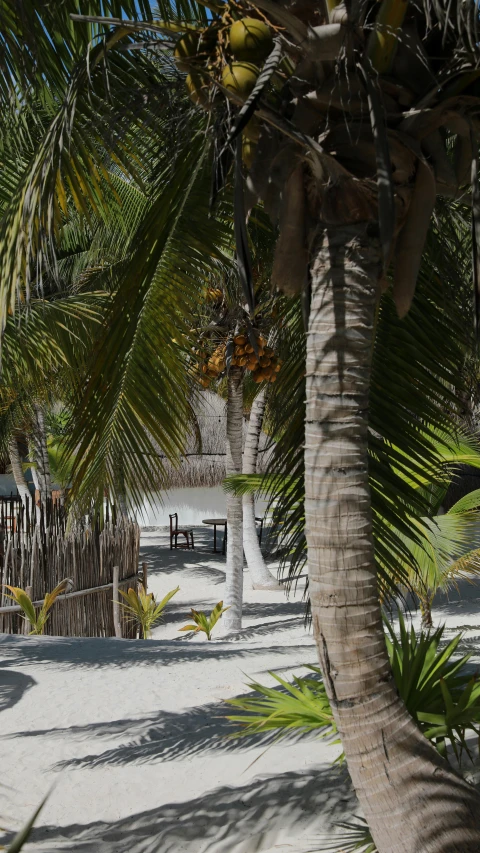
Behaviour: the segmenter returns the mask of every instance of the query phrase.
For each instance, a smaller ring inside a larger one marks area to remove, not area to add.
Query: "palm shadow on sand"
[[[336,822],[343,820],[355,810],[356,802],[346,770],[335,767],[310,768],[302,773],[293,772],[257,778],[245,785],[215,787],[204,795],[182,802],[173,802],[111,822],[99,821],[88,824],[76,823],[60,826],[48,825],[35,829],[31,838],[39,851],[52,848],[63,853],[80,850],[84,853],[160,853],[248,853],[273,847],[281,840],[288,838],[295,849],[311,849],[304,841],[312,840],[319,831],[332,830]]]
[[[13,707],[21,700],[26,691],[38,683],[30,676],[12,669],[0,669],[0,712]]]

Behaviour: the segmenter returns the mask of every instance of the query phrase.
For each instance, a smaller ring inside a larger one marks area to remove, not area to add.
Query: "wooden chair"
[[[193,529],[178,529],[178,513],[169,514],[170,524],[170,549],[179,548],[194,549],[194,538]],[[178,545],[178,535],[184,536],[186,540],[186,544]]]
[[[257,534],[259,539],[259,543],[261,546],[262,541],[263,531],[264,521],[264,517],[255,517],[255,521],[260,523],[260,528]]]

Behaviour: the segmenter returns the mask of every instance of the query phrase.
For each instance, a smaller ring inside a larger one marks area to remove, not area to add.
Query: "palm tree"
[[[17,436],[12,434],[8,443],[8,451],[13,478],[23,505],[26,506],[30,501],[31,497],[26,480],[22,464],[22,461],[19,450]]]
[[[50,465],[48,454],[47,435],[45,423],[45,415],[43,406],[39,403],[34,403],[34,422],[32,435],[34,452],[34,459],[35,463],[41,502],[44,504],[51,498],[52,492]]]
[[[274,270],[277,284],[292,291],[309,281],[311,292],[307,345],[307,405],[305,447],[305,515],[313,621],[325,682],[356,789],[380,853],[480,849],[479,798],[473,789],[446,767],[416,729],[394,689],[382,633],[373,538],[373,519],[368,473],[368,404],[378,289],[391,258],[395,255],[394,301],[403,316],[411,304],[423,244],[437,192],[453,195],[468,181],[472,164],[477,170],[473,147],[479,102],[476,92],[476,8],[460,7],[455,17],[450,4],[415,5],[385,0],[379,5],[322,5],[302,0],[291,7],[263,0],[231,6],[213,0],[210,19],[193,3],[182,4],[178,14],[189,20],[196,16],[203,26],[225,26],[244,12],[266,18],[278,44],[266,73],[275,73],[274,85],[256,94],[249,108],[263,123],[250,183],[258,197],[268,195],[269,210],[280,217],[281,227]],[[36,219],[45,159],[42,151],[19,195],[25,212],[17,226],[13,211],[5,219],[2,235],[2,295],[5,308],[26,262],[19,263],[25,223],[29,221],[33,247],[51,227],[52,211]],[[73,115],[70,100],[50,134],[50,150],[56,152]],[[118,55],[112,35],[93,57],[94,69],[111,47],[112,67]],[[68,170],[72,156],[80,174],[86,173],[76,151],[62,150],[62,165]],[[239,106],[246,99],[234,84],[227,96]],[[202,74],[218,88],[221,80],[202,67]],[[453,170],[447,151],[455,146],[457,170]],[[49,159],[50,177],[57,178],[58,164]],[[194,83],[195,98],[206,101],[199,85]],[[172,9],[162,2],[161,14],[166,17]],[[218,66],[225,64],[222,39]],[[94,146],[86,152],[96,164]],[[279,66],[280,49],[287,58]]]
[[[216,383],[218,391],[226,397],[227,422],[226,476],[236,478],[242,473],[243,422],[247,399],[246,388],[255,388],[276,377],[277,358],[258,329],[254,326],[249,313],[241,303],[237,277],[231,275],[224,278],[220,288],[217,281],[206,288],[205,298],[199,305],[192,321],[196,325],[191,331],[194,354],[192,358],[192,373],[198,376],[202,385],[207,388],[212,381]],[[242,611],[244,547],[253,582],[267,586],[274,581],[264,563],[258,544],[256,531],[253,498],[246,507],[250,514],[246,518],[241,496],[229,490],[226,497],[227,519],[227,545],[226,586],[223,599],[229,609],[223,620],[223,628],[227,633],[241,628]],[[262,390],[253,401],[243,463],[255,468],[264,407],[264,394]],[[259,298],[257,308],[262,328],[269,325],[269,301]],[[247,537],[251,527],[256,541],[256,551]]]
[[[229,493],[226,500],[227,520],[227,557],[225,590],[223,600],[230,608],[223,617],[223,626],[226,632],[239,630],[242,626],[243,579],[243,531],[242,498]],[[243,411],[243,370],[239,367],[232,367],[229,372],[227,381],[228,385],[227,412],[226,472],[227,476],[241,473],[242,467]]]
[[[376,563],[383,595],[396,594],[392,584],[408,584],[419,575],[419,553],[426,554],[432,544],[422,536],[423,527],[419,519],[432,514],[432,494],[443,496],[446,483],[440,464],[459,462],[474,464],[478,448],[466,448],[458,436],[458,419],[463,413],[463,402],[470,380],[464,373],[473,334],[468,322],[470,296],[465,281],[469,250],[468,227],[461,210],[455,208],[453,218],[442,205],[429,233],[415,300],[408,316],[399,321],[390,294],[383,295],[378,313],[372,363],[371,417],[368,438],[369,460],[369,482],[372,500]],[[270,433],[275,443],[273,458],[265,478],[257,478],[256,490],[264,489],[279,501],[278,513],[283,520],[288,547],[287,560],[293,559],[292,583],[305,564],[305,543],[303,519],[304,483],[303,452],[305,421],[305,381],[303,364],[300,303],[295,301],[288,321],[295,333],[287,340],[281,384],[273,386],[272,410],[274,415]],[[445,559],[444,541],[440,548]],[[411,547],[405,548],[405,536]],[[439,433],[446,437],[439,442]]]
[[[328,15],[316,4],[298,3],[292,12],[259,2],[249,7],[260,11],[268,6],[272,26],[282,23],[296,49],[285,52],[298,69],[295,53],[306,61],[282,90],[283,116],[262,102],[258,114],[270,127],[287,122],[284,140],[267,128],[261,136],[251,180],[263,196],[273,152],[291,152],[279,181],[283,190],[280,237],[277,246],[276,283],[281,287],[302,286],[306,275],[301,262],[307,247],[311,295],[307,347],[307,401],[305,447],[305,516],[313,622],[322,669],[355,787],[380,852],[446,849],[472,851],[480,848],[480,824],[477,794],[443,765],[415,728],[394,688],[384,643],[377,584],[368,471],[368,410],[371,358],[379,281],[395,252],[394,300],[402,316],[410,306],[425,236],[437,192],[455,192],[469,180],[473,149],[468,150],[479,101],[475,94],[476,45],[474,16],[452,20],[446,7],[411,8],[402,30],[406,5],[385,2],[377,14],[367,6],[331,6]],[[456,175],[448,172],[446,141],[439,127],[467,154]],[[290,140],[306,132],[295,159]]]
[[[256,526],[254,494],[246,492],[243,496],[243,546],[253,588],[258,589],[279,589],[279,583],[269,571],[260,548]],[[243,466],[242,473],[248,476],[256,473],[260,438],[266,399],[266,386],[255,397],[251,407],[243,457]],[[233,471],[226,474],[234,474]]]

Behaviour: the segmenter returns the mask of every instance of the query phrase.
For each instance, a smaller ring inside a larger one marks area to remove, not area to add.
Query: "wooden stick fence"
[[[104,520],[83,518],[70,526],[63,506],[48,502],[46,507],[38,508],[33,501],[25,506],[17,499],[0,500],[0,583],[29,589],[30,597],[40,607],[45,595],[66,577],[73,581],[72,590],[58,597],[51,611],[44,633],[59,636],[116,636],[113,607],[114,567],[118,567],[118,585],[137,588],[140,533],[138,524],[106,516]],[[15,605],[5,596],[9,592],[2,585],[0,599],[0,633],[24,633],[26,626]],[[136,627],[125,620],[120,608],[119,620],[122,637],[135,637]]]

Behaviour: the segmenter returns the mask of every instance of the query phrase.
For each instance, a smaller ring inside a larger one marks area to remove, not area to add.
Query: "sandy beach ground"
[[[302,665],[317,662],[312,634],[305,627],[301,588],[287,600],[284,592],[253,592],[245,571],[244,630],[232,640],[195,638],[179,633],[191,606],[208,610],[223,596],[224,557],[211,554],[212,536],[204,529],[196,531],[198,550],[170,552],[165,531],[145,531],[142,536],[141,559],[150,561],[149,587],[159,598],[179,584],[180,590],[169,607],[165,624],[155,630],[152,641],[0,636],[0,825],[4,830],[0,843],[6,843],[33,811],[50,787],[54,786],[27,849],[115,853],[239,853],[326,850],[324,840],[337,834],[336,822],[347,819],[358,810],[345,771],[332,765],[339,748],[314,738],[228,740],[231,729],[224,700],[248,692],[245,683],[250,679],[273,685],[270,669],[286,677],[306,673]],[[475,653],[474,663],[479,664],[480,594],[478,586],[462,587],[463,602],[456,595],[439,600],[434,620],[447,622],[449,636],[461,628],[466,631],[464,645]]]
[[[287,600],[285,593],[252,591],[247,570],[245,574],[244,630],[232,640],[193,638],[177,631],[187,620],[190,607],[208,610],[223,596],[224,557],[212,554],[212,535],[205,528],[196,532],[196,552],[169,551],[167,534],[157,531],[142,533],[141,560],[149,560],[149,589],[160,597],[179,584],[180,591],[169,606],[166,621],[149,641],[69,638],[28,638],[0,635],[0,825],[5,831],[0,843],[5,843],[30,815],[50,787],[54,786],[27,849],[115,853],[145,853],[178,851],[224,853],[318,849],[318,834],[327,832],[354,809],[354,799],[345,772],[332,765],[339,749],[313,738],[273,742],[273,738],[233,741],[226,738],[232,729],[223,700],[249,692],[245,685],[250,678],[273,685],[269,669],[288,677],[293,673],[306,674],[302,665],[317,662],[313,638],[305,626],[301,588]]]

